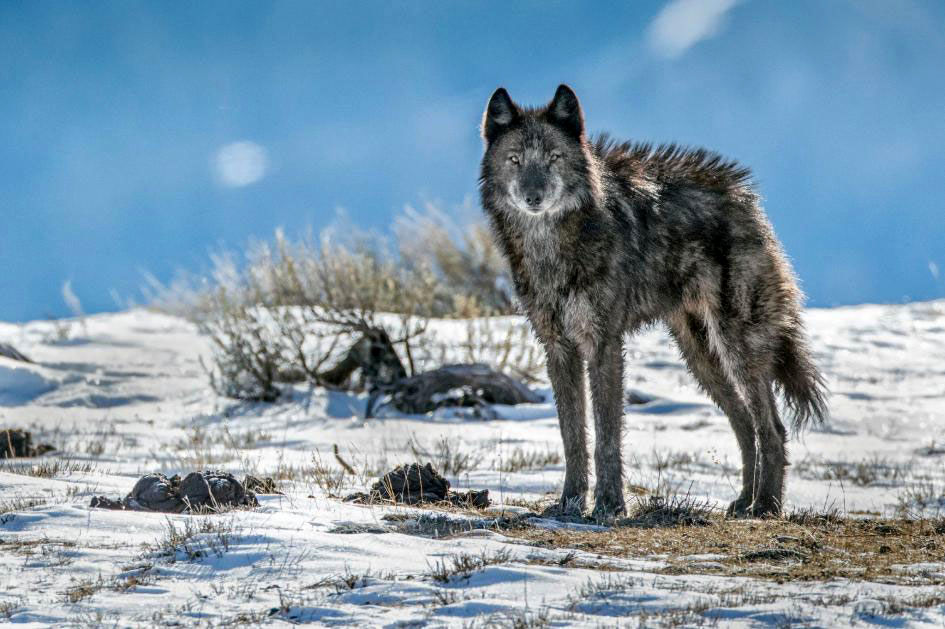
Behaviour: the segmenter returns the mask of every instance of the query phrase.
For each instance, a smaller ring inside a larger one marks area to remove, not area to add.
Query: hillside
[[[945,623],[945,525],[945,301],[809,310],[806,315],[812,343],[831,388],[831,421],[791,442],[787,511],[838,515],[843,521],[800,517],[775,523],[731,523],[711,514],[705,527],[613,530],[530,517],[561,486],[563,463],[555,410],[547,383],[537,386],[545,403],[495,409],[498,419],[482,420],[444,409],[431,416],[363,418],[365,396],[297,386],[275,404],[238,403],[213,394],[199,359],[210,351],[208,342],[185,320],[139,309],[77,321],[0,324],[0,342],[9,343],[35,362],[27,363],[0,357],[0,427],[23,427],[58,450],[39,458],[0,460],[0,618],[38,625],[264,624],[304,622],[364,626],[498,624],[515,626],[706,623],[758,624]],[[625,420],[627,494],[644,503],[650,493],[672,494],[723,507],[736,493],[739,455],[726,419],[696,387],[664,331],[654,328],[628,342]],[[259,496],[260,507],[211,515],[171,515],[89,509],[92,495],[124,496],[145,472],[183,473],[206,468],[274,477],[283,493]],[[489,488],[494,506],[479,512],[345,503],[333,496],[362,489],[394,464],[430,459],[457,488]],[[442,339],[456,338],[457,321],[433,322]],[[334,451],[354,472],[345,473]],[[866,540],[848,548],[844,539]],[[918,524],[900,518],[932,518]]]

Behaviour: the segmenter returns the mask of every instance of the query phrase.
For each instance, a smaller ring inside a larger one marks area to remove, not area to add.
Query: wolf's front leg
[[[622,337],[618,335],[616,339],[601,344],[588,362],[594,413],[596,438],[595,455],[596,480],[594,518],[600,520],[608,520],[625,512],[621,451],[623,408],[623,352]]]
[[[583,363],[575,347],[570,342],[562,341],[547,347],[547,364],[549,377],[553,388],[564,446],[566,468],[564,486],[560,502],[561,510],[565,513],[580,513],[584,512],[588,480],[588,458],[586,442],[586,419]]]

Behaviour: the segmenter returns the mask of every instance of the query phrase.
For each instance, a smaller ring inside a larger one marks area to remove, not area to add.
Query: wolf
[[[605,134],[588,139],[582,108],[572,88],[561,84],[548,105],[534,109],[516,104],[503,87],[496,90],[489,100],[480,126],[485,146],[479,181],[481,201],[499,247],[508,262],[518,299],[546,353],[548,373],[557,406],[566,462],[563,492],[555,510],[583,513],[588,485],[588,451],[586,441],[585,379],[589,380],[596,437],[594,455],[596,478],[592,518],[608,521],[625,512],[621,451],[623,407],[624,338],[645,325],[664,322],[695,379],[727,416],[739,444],[742,466],[742,489],[726,511],[732,517],[755,517],[778,514],[782,506],[787,459],[787,432],[779,414],[775,393],[782,393],[797,432],[811,420],[822,421],[827,413],[825,382],[812,357],[801,317],[802,296],[792,269],[762,209],[749,170],[708,150],[642,143],[619,143]]]

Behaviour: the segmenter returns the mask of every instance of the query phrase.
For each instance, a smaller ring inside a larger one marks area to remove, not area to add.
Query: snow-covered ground
[[[662,556],[602,560],[580,550],[564,563],[568,550],[527,545],[507,534],[446,521],[473,517],[452,512],[433,525],[418,526],[419,509],[349,505],[327,495],[363,488],[378,473],[421,456],[450,471],[454,487],[489,488],[497,512],[558,492],[564,474],[555,409],[545,385],[545,403],[496,409],[501,419],[487,421],[450,415],[363,419],[364,397],[299,386],[275,404],[241,404],[214,395],[199,359],[209,355],[209,342],[184,320],[139,309],[67,322],[0,323],[0,337],[37,362],[29,365],[0,357],[0,427],[22,427],[59,450],[39,459],[0,462],[0,622],[87,626],[315,623],[364,626],[505,624],[518,626],[704,623],[837,626],[851,623],[944,626],[945,606],[894,605],[935,589],[859,581],[791,582],[665,572]],[[818,361],[829,378],[831,422],[792,443],[787,508],[831,507],[862,516],[894,515],[898,509],[936,511],[945,492],[945,301],[811,310],[806,315]],[[649,401],[625,406],[625,450],[628,496],[666,485],[723,506],[736,495],[738,452],[726,419],[693,384],[665,332],[655,328],[629,341],[626,389]],[[165,515],[89,509],[92,495],[123,496],[144,472],[182,473],[209,467],[281,478],[285,495],[261,496],[259,509],[208,516]],[[444,581],[437,577],[463,558],[474,567]],[[333,447],[359,473],[341,476]],[[456,323],[441,322],[445,339]]]

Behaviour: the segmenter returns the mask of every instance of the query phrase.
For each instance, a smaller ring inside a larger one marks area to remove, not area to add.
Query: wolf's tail
[[[793,329],[785,333],[775,367],[775,377],[792,415],[792,426],[795,433],[802,431],[811,421],[821,423],[827,418],[827,405],[826,400],[827,390],[824,378],[815,364],[804,335],[803,327],[799,323]]]

